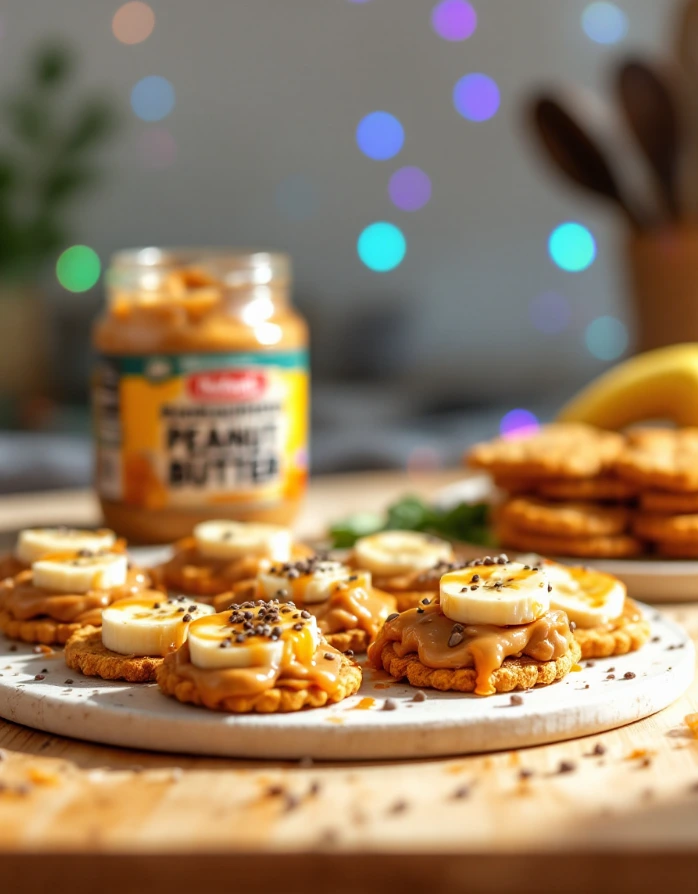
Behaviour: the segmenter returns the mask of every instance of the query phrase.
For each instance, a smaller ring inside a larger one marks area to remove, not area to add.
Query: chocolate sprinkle
[[[407,801],[403,800],[397,800],[389,809],[389,813],[395,815],[403,813],[407,810],[409,806]]]
[[[425,692],[419,689],[414,695],[412,699],[413,702],[422,702],[427,700],[427,696]]]
[[[383,701],[381,710],[386,711],[392,711],[397,709],[398,705],[396,701],[392,699],[388,698]]]
[[[449,637],[448,642],[448,647],[453,648],[463,642],[464,638],[463,627],[459,624],[455,624]]]
[[[628,671],[624,674],[623,679],[627,680],[634,679],[637,675],[633,672]]]
[[[510,704],[513,706],[519,706],[524,704],[524,700],[522,696],[514,694],[510,696]]]
[[[399,617],[399,613],[395,612],[390,614],[389,614],[386,619],[386,623],[391,621]]]
[[[573,762],[564,760],[559,763],[557,770],[558,774],[564,774],[574,772],[576,768],[576,766]]]

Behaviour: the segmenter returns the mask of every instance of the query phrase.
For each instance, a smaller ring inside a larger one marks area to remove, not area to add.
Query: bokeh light
[[[357,248],[360,259],[369,269],[378,272],[385,272],[395,269],[402,261],[406,252],[406,240],[400,229],[391,223],[385,222],[376,222],[365,228],[360,235],[357,244]]]
[[[579,272],[588,268],[596,258],[596,244],[593,236],[587,228],[577,222],[566,222],[556,227],[552,232],[548,241],[548,250],[551,258],[555,264],[563,270],[569,272]]]
[[[467,39],[475,32],[477,25],[477,13],[471,4],[465,0],[443,0],[432,9],[431,19],[432,29],[442,38],[449,41],[462,41]]]
[[[400,121],[388,112],[380,111],[375,111],[363,118],[358,125],[356,133],[356,140],[360,150],[368,157],[375,160],[386,160],[392,158],[401,151],[404,141],[404,130]]]
[[[432,192],[432,187],[430,178],[424,171],[417,167],[408,166],[397,170],[390,179],[388,189],[390,198],[394,205],[404,211],[415,211],[421,209],[429,202]]]
[[[131,103],[134,113],[144,121],[158,121],[168,116],[174,108],[175,102],[175,93],[172,84],[164,77],[154,75],[145,77],[136,83],[132,90],[131,97]]]
[[[507,438],[520,437],[530,435],[536,432],[540,427],[539,421],[535,415],[526,409],[516,408],[506,413],[501,420],[500,425],[500,433],[502,437]]]
[[[112,23],[112,31],[117,40],[125,44],[131,45],[140,43],[147,39],[153,31],[155,23],[155,16],[151,7],[146,3],[135,0],[131,0],[120,7],[113,16]]]
[[[296,174],[288,177],[281,182],[277,188],[276,195],[276,203],[279,210],[282,214],[291,220],[300,222],[310,219],[317,211],[319,204],[319,199],[314,182],[307,176],[303,174]]]
[[[628,348],[629,340],[628,329],[622,321],[612,316],[600,316],[592,321],[587,327],[585,333],[585,339],[586,347],[593,356],[602,361],[614,361],[621,357]]]
[[[453,100],[456,110],[466,119],[477,122],[485,121],[493,117],[498,110],[500,103],[500,91],[495,81],[487,75],[479,73],[471,73],[460,79],[456,84],[453,91]]]
[[[583,30],[590,39],[601,44],[614,44],[620,41],[626,36],[628,29],[628,19],[626,13],[614,3],[606,2],[593,2],[584,9],[581,19]]]
[[[75,245],[62,252],[56,263],[56,275],[59,282],[66,290],[73,292],[80,292],[87,291],[95,285],[100,277],[101,265],[99,257],[93,249],[84,245]]]
[[[144,130],[140,139],[140,155],[144,166],[148,168],[157,169],[167,168],[175,162],[177,150],[176,142],[170,131],[163,127],[154,127]]]
[[[565,297],[555,292],[549,291],[536,296],[531,302],[529,308],[530,319],[535,329],[546,334],[558,334],[567,329],[571,322],[572,316],[571,305]]]

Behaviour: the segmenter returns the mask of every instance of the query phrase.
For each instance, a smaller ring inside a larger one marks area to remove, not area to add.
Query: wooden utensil
[[[620,104],[629,127],[635,137],[655,176],[668,212],[673,221],[681,218],[681,203],[679,198],[678,181],[680,142],[681,137],[676,103],[669,88],[657,71],[646,63],[639,61],[627,61],[617,71],[617,86]]]
[[[617,205],[622,211],[634,229],[643,229],[644,222],[623,194],[605,156],[596,143],[568,112],[554,98],[543,96],[533,102],[532,117],[535,129],[543,145],[556,165],[570,179],[587,190],[603,197]]]

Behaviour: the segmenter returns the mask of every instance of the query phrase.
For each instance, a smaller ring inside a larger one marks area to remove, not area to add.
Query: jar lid
[[[291,265],[289,256],[284,253],[253,249],[215,248],[205,247],[165,248],[153,246],[121,250],[112,256],[108,278],[109,284],[118,285],[135,276],[140,277],[148,274],[155,289],[161,277],[183,268],[198,267],[208,272],[224,285],[233,288],[243,286],[264,285],[272,282],[285,283],[290,279]]]

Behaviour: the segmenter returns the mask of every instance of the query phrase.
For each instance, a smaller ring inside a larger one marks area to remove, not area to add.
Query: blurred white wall
[[[378,352],[376,337],[364,343],[360,331],[344,337],[359,312],[378,313],[379,324],[391,330],[385,361],[379,368],[423,391],[441,390],[476,398],[575,385],[605,367],[584,346],[584,329],[597,316],[609,314],[625,319],[615,250],[623,229],[613,214],[566,188],[546,170],[522,130],[522,102],[534,87],[573,81],[596,89],[609,99],[609,69],[621,55],[638,51],[654,56],[669,48],[671,0],[617,0],[628,16],[628,37],[611,47],[592,42],[580,27],[583,0],[472,0],[479,17],[477,32],[463,43],[443,41],[430,27],[431,2],[412,0],[149,0],[157,18],[154,31],[146,41],[129,47],[115,40],[110,21],[121,3],[104,0],[5,0],[0,8],[0,90],[13,84],[29,50],[43,37],[62,36],[81,51],[80,86],[106,88],[120,108],[123,128],[106,155],[109,177],[103,189],[85,199],[73,217],[75,241],[90,244],[104,260],[118,247],[147,244],[232,244],[269,246],[289,250],[295,261],[298,302],[313,321],[316,369],[328,376],[345,371],[367,343]],[[598,258],[588,271],[570,275],[552,265],[545,246],[552,227],[569,218],[586,224],[598,240]],[[370,271],[357,259],[356,240],[363,227],[382,219],[398,224],[407,238],[407,256],[398,268],[384,275]],[[354,132],[361,117],[378,108],[394,113],[405,127],[405,145],[398,157],[377,163],[357,149]],[[469,72],[484,72],[498,81],[502,98],[499,114],[484,123],[469,122],[456,113],[451,98],[454,82]],[[140,121],[129,106],[132,86],[148,74],[169,78],[177,94],[174,111],[158,125]],[[418,165],[432,177],[433,197],[425,208],[411,214],[394,208],[386,192],[389,176],[402,165]],[[535,330],[530,317],[530,301],[546,291],[559,292],[572,306],[570,327],[554,336]],[[169,134],[176,149],[174,161],[160,165],[144,146]],[[301,178],[300,204],[289,214],[280,191],[287,178]],[[56,286],[56,300],[95,307],[100,292],[69,297]]]

